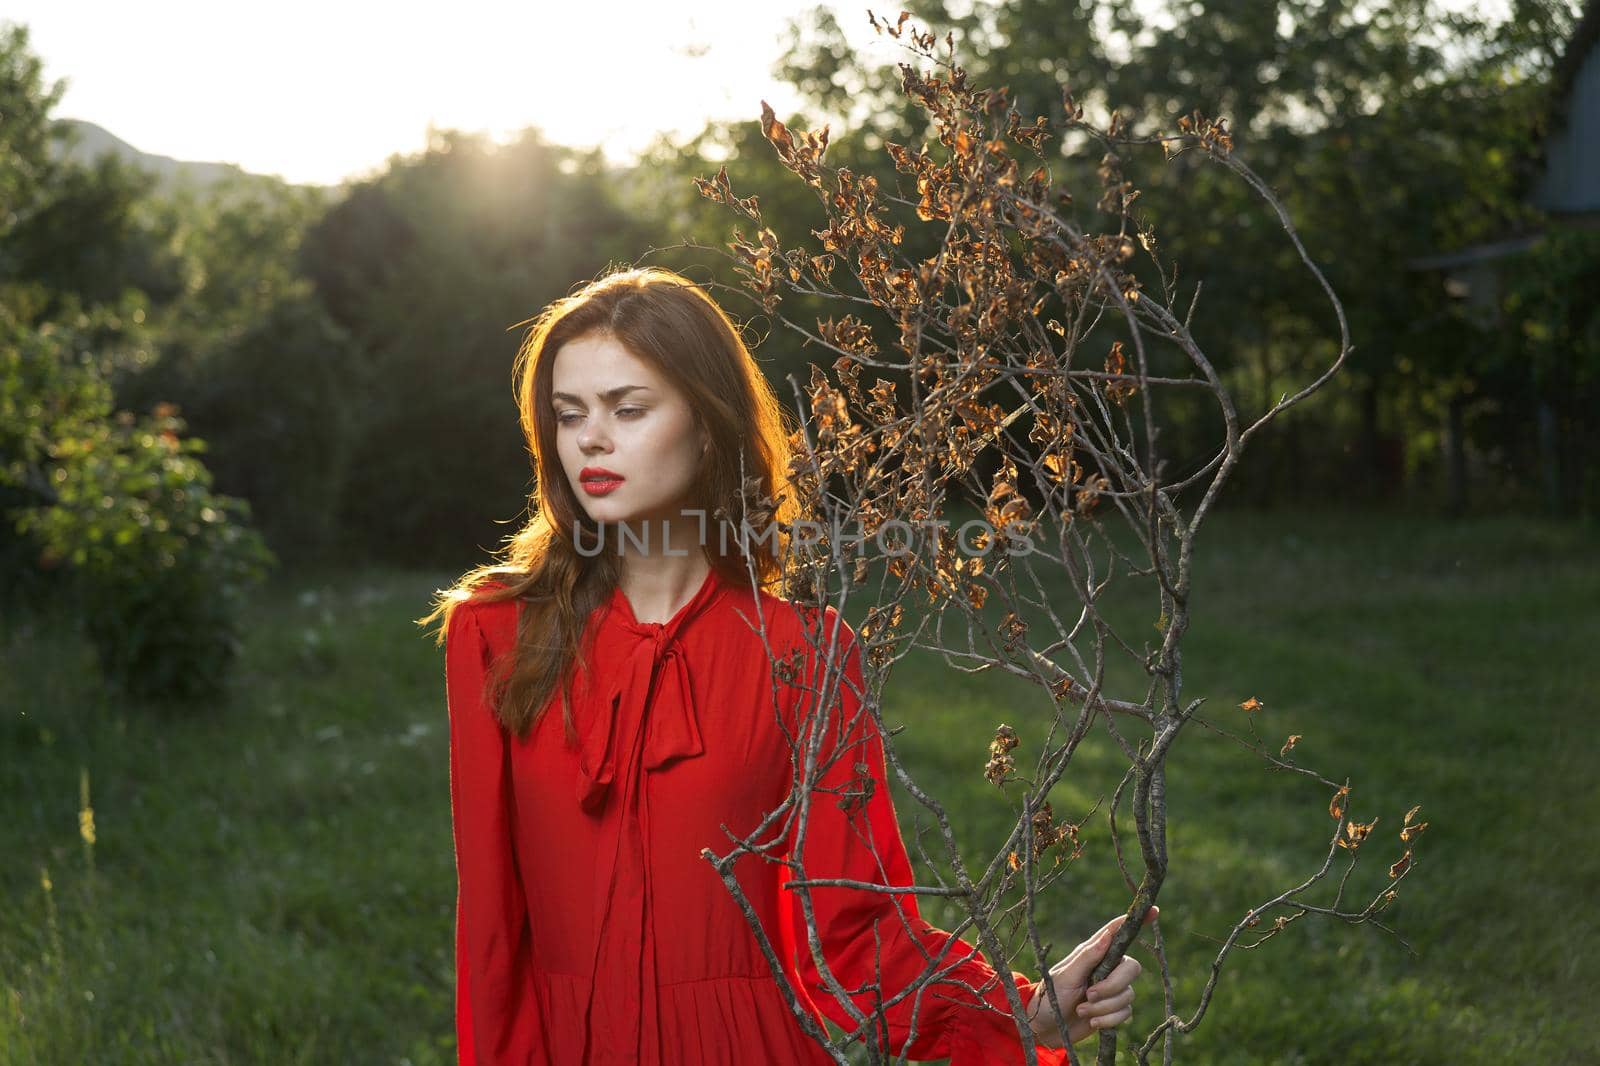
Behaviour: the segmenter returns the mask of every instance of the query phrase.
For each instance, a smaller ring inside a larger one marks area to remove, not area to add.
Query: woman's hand
[[[1068,1021],[1068,1035],[1074,1044],[1097,1032],[1129,1020],[1134,993],[1132,983],[1142,970],[1138,960],[1126,954],[1104,979],[1090,988],[1088,983],[1093,970],[1103,958],[1113,937],[1126,918],[1126,914],[1116,916],[1054,966],[1050,973],[1063,1018]],[[1038,1043],[1046,1047],[1061,1047],[1062,1043],[1049,996],[1041,981],[1036,983],[1028,1008],[1029,1020]],[[1152,905],[1145,918],[1146,924],[1157,916],[1158,908]]]

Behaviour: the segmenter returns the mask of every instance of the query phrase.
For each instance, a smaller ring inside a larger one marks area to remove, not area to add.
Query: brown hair
[[[492,703],[504,726],[524,739],[539,720],[559,685],[567,737],[575,738],[571,693],[587,621],[611,597],[622,575],[612,550],[581,555],[573,539],[576,532],[589,545],[599,526],[583,510],[559,462],[551,404],[552,372],[556,354],[567,342],[589,335],[609,335],[685,391],[697,423],[708,431],[712,444],[702,458],[691,505],[735,528],[748,505],[751,524],[778,523],[775,537],[758,528],[754,544],[767,546],[751,558],[761,589],[776,589],[787,538],[781,524],[793,522],[797,508],[788,480],[794,416],[783,407],[729,318],[707,293],[684,276],[657,266],[609,272],[548,306],[533,320],[513,366],[522,429],[533,460],[535,479],[527,523],[508,538],[496,562],[473,567],[449,589],[436,591],[433,611],[416,622],[422,625],[443,616],[435,643],[443,643],[453,612],[468,602],[524,601],[513,652],[493,664]],[[724,538],[710,519],[703,553],[724,580],[748,585],[747,559],[732,528]],[[778,502],[767,520],[755,511],[762,497]]]

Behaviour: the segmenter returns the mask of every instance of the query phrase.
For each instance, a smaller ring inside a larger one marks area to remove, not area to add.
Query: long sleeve
[[[449,772],[458,888],[456,910],[456,1025],[460,1066],[504,1066],[536,1062],[535,1049],[542,1039],[532,972],[527,907],[513,851],[508,740],[484,694],[489,651],[474,605],[463,605],[453,610],[446,636],[446,683],[450,738]]]
[[[972,945],[921,920],[916,895],[819,885],[810,889],[822,953],[836,978],[862,1013],[872,1020],[875,1000],[886,1000],[912,984],[936,958],[938,969],[950,971],[911,994],[882,1012],[891,1050],[916,1061],[949,1057],[952,1066],[1010,1066],[1027,1061],[1001,981],[1013,980],[1027,1006],[1032,982],[1024,973],[998,974]],[[889,887],[915,883],[889,792],[882,738],[870,714],[859,708],[863,683],[859,649],[854,632],[840,618],[838,647],[845,663],[819,753],[820,776],[812,795],[802,859],[806,879],[844,879]],[[786,938],[809,999],[830,1020],[850,1032],[858,1026],[824,982],[809,951],[805,918],[798,890],[785,890],[789,927]],[[1058,1066],[1066,1057],[1065,1049],[1037,1048],[1040,1066]],[[834,622],[835,610],[829,606],[821,633],[824,647]],[[814,669],[806,683],[815,686],[822,675]],[[915,1008],[916,1034],[908,1045]],[[797,738],[807,728],[802,717]]]

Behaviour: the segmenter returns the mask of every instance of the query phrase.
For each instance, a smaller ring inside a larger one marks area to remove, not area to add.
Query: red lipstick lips
[[[600,496],[610,493],[622,484],[623,480],[622,476],[606,469],[595,467],[584,467],[580,472],[580,482],[587,495]]]

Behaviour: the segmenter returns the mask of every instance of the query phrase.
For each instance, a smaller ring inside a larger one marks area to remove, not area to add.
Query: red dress
[[[498,724],[485,698],[485,670],[515,638],[518,601],[463,605],[453,613],[447,634],[446,671],[453,827],[458,879],[456,1022],[460,1063],[481,1066],[677,1066],[811,1066],[832,1061],[795,1019],[743,913],[700,850],[730,851],[730,832],[747,836],[792,790],[792,751],[772,709],[775,691],[790,731],[807,694],[775,678],[756,623],[758,602],[772,649],[806,651],[799,612],[786,600],[725,583],[713,569],[694,597],[667,623],[638,623],[620,588],[595,615],[594,687],[575,682],[574,711],[581,744],[568,747],[558,700],[523,742]],[[999,977],[974,947],[920,920],[915,895],[820,887],[810,891],[825,959],[870,1019],[875,985],[886,999],[925,970],[924,950],[950,973],[886,1010],[891,1048],[913,1059],[951,1058],[952,1066],[1006,1066],[1026,1060],[999,981],[1014,980],[1026,1004],[1030,979],[1018,972]],[[836,760],[814,793],[804,851],[806,876],[905,886],[914,882],[886,783],[881,739],[869,725],[854,737],[864,745]],[[732,868],[792,982],[806,994],[806,1008],[853,1032],[856,1025],[825,986],[810,956],[797,892],[782,889],[788,868],[747,854]],[[859,789],[862,760],[873,781],[868,802],[847,813],[825,788]],[[838,618],[847,679],[860,690],[861,668],[853,631]],[[1060,1066],[1066,1052],[1040,1047],[1039,1063]],[[859,704],[843,684],[839,703],[848,718]],[[839,616],[827,607],[821,646]]]

